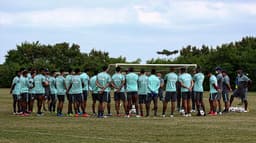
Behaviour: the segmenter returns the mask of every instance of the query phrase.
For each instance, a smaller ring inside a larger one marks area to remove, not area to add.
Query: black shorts
[[[195,101],[197,101],[202,102],[203,100],[203,92],[194,92]]]
[[[65,100],[65,95],[57,95],[58,101],[60,102],[64,102]]]
[[[21,96],[21,100],[24,102],[28,102],[28,93],[21,93],[20,96]]]
[[[190,100],[191,98],[191,93],[189,92],[182,92],[181,95],[182,99],[185,100]]]
[[[83,102],[83,98],[82,94],[70,94],[72,98],[72,102],[75,103],[82,103]]]
[[[138,96],[138,92],[136,91],[130,91],[132,92],[127,92],[127,100],[131,100],[135,97]]]
[[[13,100],[15,101],[20,100],[20,95],[15,94],[11,95],[13,96]]]
[[[146,101],[147,97],[146,99],[147,95],[143,94],[141,94],[137,96],[139,96],[139,104],[146,104]]]
[[[29,101],[35,100],[36,99],[36,95],[34,94],[29,93],[28,95],[29,97]]]
[[[146,103],[151,103],[152,99],[154,101],[158,100],[158,96],[154,94],[149,93],[147,97],[146,95]]]
[[[35,99],[39,100],[40,99],[41,100],[44,96],[43,92],[42,94],[37,94],[39,93],[35,94],[34,93]]]
[[[221,100],[222,94],[221,93],[217,93],[217,100]]]
[[[126,96],[124,92],[115,92],[114,95],[114,99],[115,101],[119,100],[126,101]]]
[[[87,101],[88,93],[87,89],[86,91],[85,89],[83,92],[83,100],[86,101]]]
[[[210,93],[209,100],[212,101],[219,99],[218,98],[218,93]]]
[[[98,93],[92,93],[92,100],[95,101],[96,101],[98,97]]]
[[[67,94],[67,99],[70,103],[71,101],[72,103],[73,99],[71,94]]]
[[[49,96],[49,100],[55,101],[56,99],[56,95],[54,94],[52,94]]]
[[[173,102],[176,102],[177,100],[177,96],[176,92],[171,92],[167,91],[164,99],[165,102],[171,102],[169,101]]]
[[[110,103],[111,101],[110,95],[109,92],[104,92],[100,94],[99,92],[97,100],[101,103],[104,102],[106,103]]]

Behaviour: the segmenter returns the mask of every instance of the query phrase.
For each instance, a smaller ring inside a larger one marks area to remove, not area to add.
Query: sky
[[[155,53],[164,49],[172,50],[176,50],[189,45],[201,46],[203,44],[214,47],[221,44],[241,40],[242,37],[249,36],[256,36],[256,1],[252,0],[153,0],[17,0],[0,0],[0,64],[4,63],[7,52],[23,42],[27,41],[29,42],[38,41],[42,44],[53,44],[63,42],[75,43],[80,45],[82,52],[89,52],[92,48],[108,52],[113,57],[125,56],[129,62],[140,58],[143,62],[153,58],[164,57]]]

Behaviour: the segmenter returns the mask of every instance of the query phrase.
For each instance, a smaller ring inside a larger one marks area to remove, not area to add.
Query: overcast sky
[[[245,36],[256,36],[256,1],[250,0],[151,0],[5,0],[0,0],[0,46],[1,50],[0,55],[0,63],[3,63],[8,50],[15,49],[17,44],[26,41],[39,41],[43,44],[53,44],[61,42],[66,42],[80,44],[82,52],[88,52],[93,48],[109,52],[111,57],[125,56],[129,61],[141,58],[144,62],[149,59],[159,57],[155,52],[165,49],[174,50],[179,49],[188,44],[198,46],[204,44],[212,46],[239,40]]]

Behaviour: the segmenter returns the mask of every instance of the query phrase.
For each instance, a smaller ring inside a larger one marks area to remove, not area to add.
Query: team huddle
[[[204,90],[203,86],[206,77],[209,78],[209,100],[210,110],[208,114],[213,116],[224,113],[228,113],[234,99],[234,97],[238,97],[244,105],[244,112],[247,112],[248,105],[247,96],[248,87],[251,85],[251,80],[244,74],[242,70],[237,70],[237,76],[236,81],[237,87],[233,92],[230,83],[230,79],[226,71],[218,67],[215,69],[217,74],[216,76],[210,72],[202,73],[201,68],[196,68],[189,74],[185,68],[181,68],[177,69],[170,67],[170,71],[163,78],[161,73],[153,69],[149,73],[143,69],[138,73],[132,68],[124,72],[120,67],[116,67],[115,72],[112,76],[108,73],[108,67],[104,66],[101,72],[95,71],[93,76],[89,77],[88,68],[81,72],[80,69],[69,70],[67,75],[64,70],[48,72],[48,69],[32,70],[28,71],[24,69],[18,70],[13,80],[10,93],[13,95],[13,113],[23,116],[29,116],[33,111],[34,101],[37,100],[37,116],[43,116],[42,110],[56,112],[58,117],[64,116],[63,110],[63,106],[66,98],[68,103],[68,110],[67,115],[76,117],[81,116],[86,117],[90,116],[87,111],[87,96],[92,95],[92,113],[99,118],[104,118],[108,116],[112,116],[111,109],[111,92],[114,92],[115,110],[117,116],[124,116],[128,118],[134,113],[136,117],[149,117],[152,109],[154,116],[158,116],[158,100],[162,100],[162,117],[166,117],[167,106],[170,101],[170,117],[174,117],[175,107],[184,117],[190,117],[192,112],[197,112],[196,116],[206,116],[206,110],[203,98]],[[221,98],[224,103],[224,108],[221,107]],[[153,109],[149,108],[153,103]],[[104,113],[106,107],[108,113]],[[231,96],[229,100],[229,93]]]

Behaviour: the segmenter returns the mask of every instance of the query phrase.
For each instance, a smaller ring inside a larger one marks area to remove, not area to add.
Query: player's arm
[[[191,84],[189,88],[190,91],[192,91],[194,85],[194,81],[192,80],[191,79]]]
[[[12,92],[14,89],[16,85],[15,83],[13,84],[12,85],[10,89],[10,94],[12,94]]]
[[[226,80],[225,83],[229,89],[229,91],[232,91],[232,89],[229,81]]]
[[[219,92],[220,92],[220,88],[214,83],[212,85],[215,89],[216,90]]]

